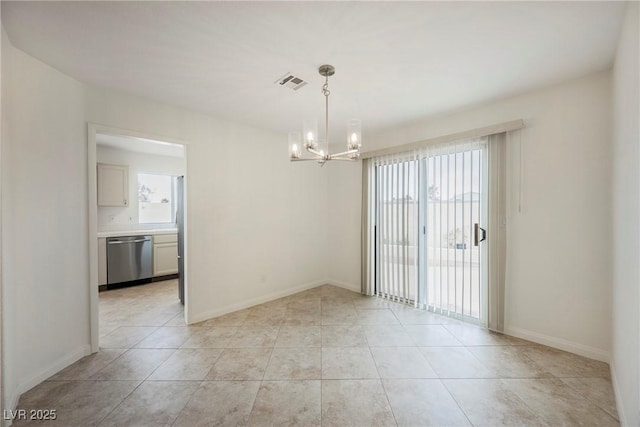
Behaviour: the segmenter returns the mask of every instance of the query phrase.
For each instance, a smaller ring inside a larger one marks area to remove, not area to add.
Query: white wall
[[[84,86],[10,46],[3,32],[2,51],[3,154],[2,159],[2,254],[4,379],[5,383],[4,408],[12,409],[19,394],[85,353],[89,342],[89,300],[87,250],[87,202],[86,132],[84,125]]]
[[[96,154],[98,163],[125,165],[129,166],[129,195],[137,195],[138,189],[137,177],[139,173],[180,176],[185,174],[185,163],[183,158],[128,151],[111,147],[98,146]],[[139,218],[137,197],[130,197],[137,203],[131,203],[126,207],[98,207],[98,231],[110,231],[175,228],[175,223],[157,224],[138,224]]]
[[[623,28],[619,42],[613,74],[613,237],[613,291],[612,368],[617,397],[618,410],[624,425],[635,426],[640,424],[638,412],[640,399],[639,386],[639,343],[640,253],[638,240],[640,236],[640,131],[639,126],[640,114],[639,103],[640,98],[639,81],[640,77],[639,60],[639,5],[635,2],[628,5]]]
[[[513,203],[510,207],[507,272],[506,325],[509,333],[601,359],[607,360],[610,346],[611,291],[610,182],[610,130],[610,72],[606,71],[534,92],[462,111],[429,119],[363,138],[364,150],[374,150],[522,118],[527,126],[522,130],[523,150],[523,211],[518,213]],[[339,245],[332,241],[330,245],[350,248],[332,259],[331,279],[353,282],[359,279],[359,234],[354,233],[352,221],[360,212],[360,183],[352,184],[360,179],[355,171],[344,171],[344,179],[330,177],[330,205],[341,207],[331,223],[332,235],[341,238]],[[514,192],[516,179],[512,177],[510,191]],[[343,188],[345,180],[351,183]]]
[[[361,248],[361,211],[362,189],[362,162],[355,163],[343,162],[329,162],[324,166],[328,173],[329,201],[330,206],[328,231],[329,235],[328,248],[328,276],[332,284],[340,285],[359,292],[361,288],[360,254]]]

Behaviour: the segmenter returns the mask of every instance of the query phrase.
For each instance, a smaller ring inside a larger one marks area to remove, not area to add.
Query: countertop
[[[98,232],[97,235],[98,238],[116,237],[121,236],[130,236],[149,235],[172,234],[176,234],[178,229],[174,228],[172,229],[157,229],[135,230],[128,230],[112,231]]]

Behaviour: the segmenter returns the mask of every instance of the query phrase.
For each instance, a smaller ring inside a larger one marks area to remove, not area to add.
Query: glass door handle
[[[479,246],[479,243],[486,240],[486,229],[481,228],[478,223],[474,223],[474,246]],[[482,233],[482,237],[480,239],[479,236],[480,232]]]

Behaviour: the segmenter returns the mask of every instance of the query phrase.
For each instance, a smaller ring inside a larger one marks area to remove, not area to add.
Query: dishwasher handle
[[[149,237],[144,239],[133,240],[127,241],[108,241],[108,244],[124,244],[135,243],[139,243],[147,241],[150,241]]]

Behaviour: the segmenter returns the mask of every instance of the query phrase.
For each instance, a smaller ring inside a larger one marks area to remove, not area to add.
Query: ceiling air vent
[[[282,86],[290,88],[294,90],[298,90],[307,84],[307,82],[300,78],[295,76],[291,73],[287,73],[273,84],[278,84]]]

